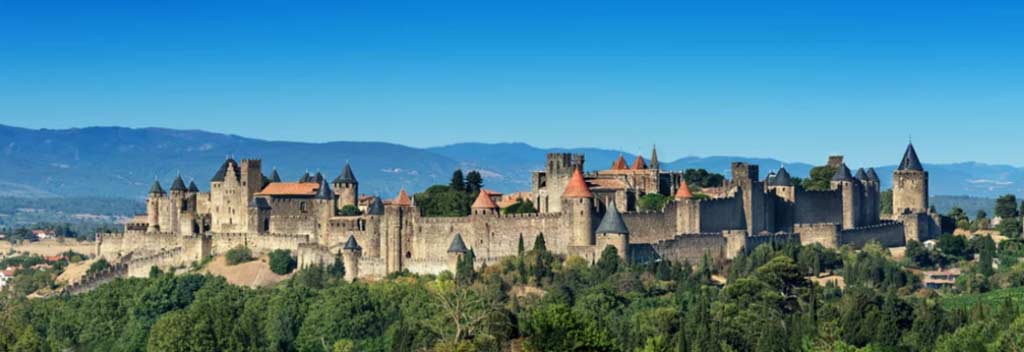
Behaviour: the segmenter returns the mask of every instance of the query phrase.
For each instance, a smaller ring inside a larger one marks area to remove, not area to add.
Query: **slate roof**
[[[149,191],[150,194],[165,194],[165,192],[161,186],[158,180],[155,180],[151,187]]]
[[[317,183],[322,183],[325,179],[323,175],[319,171],[312,177],[310,182]]]
[[[468,250],[462,238],[461,234],[457,233],[453,239],[447,251],[449,253],[466,253]]]
[[[869,168],[867,172],[868,181],[879,182],[880,180],[874,168]]]
[[[344,183],[348,184],[352,184],[357,183],[357,181],[352,171],[349,163],[346,163],[344,168],[342,172],[338,177],[333,180],[333,183],[338,184]]]
[[[898,168],[899,171],[924,171],[922,166],[917,155],[916,151],[911,142],[907,148],[900,164]]]
[[[232,158],[228,158],[221,166],[215,174],[211,181],[214,182],[223,182],[227,175],[228,166],[231,165],[235,171],[235,174],[233,175],[236,179],[240,179],[240,176],[237,172],[239,167],[236,161]]]
[[[855,175],[856,179],[863,181],[867,181],[868,179],[868,177],[864,169],[863,168],[859,168]]]
[[[650,162],[650,167],[653,169],[658,169],[660,168],[660,164],[658,158],[656,148],[656,146],[652,146],[652,152]]]
[[[601,234],[613,233],[614,234],[628,234],[629,232],[624,222],[620,213],[615,205],[614,199],[608,203],[607,210],[598,227],[596,233]]]
[[[366,213],[369,215],[384,215],[384,204],[380,197],[374,197],[373,201],[368,205]]]
[[[343,248],[343,249],[351,251],[359,251],[362,249],[357,242],[354,236],[350,235]]]
[[[187,191],[187,189],[180,175],[178,175],[173,182],[171,187],[170,190],[173,191],[179,191],[183,192]]]
[[[197,193],[201,192],[197,186],[194,181],[190,181],[188,188],[189,193],[190,192]]]
[[[852,181],[853,177],[849,168],[848,168],[845,163],[840,165],[833,177],[830,181]]]
[[[793,187],[793,179],[790,175],[790,172],[786,171],[784,167],[777,170],[779,171],[775,173],[775,177],[772,180],[772,185],[779,186]]]
[[[306,183],[311,182],[311,178],[312,179],[308,171],[301,176],[297,182],[302,183]]]
[[[281,182],[281,179],[276,169],[277,168],[273,169],[272,174],[270,178],[270,182]]]
[[[315,196],[315,198],[320,199],[325,199],[329,200],[333,199],[333,193],[330,188],[327,182],[321,176],[319,187]]]

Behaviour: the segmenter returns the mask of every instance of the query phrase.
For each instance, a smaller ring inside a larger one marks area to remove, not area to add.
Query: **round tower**
[[[154,233],[160,231],[159,219],[160,217],[159,211],[160,207],[159,205],[160,199],[166,194],[157,180],[155,180],[149,192],[147,199],[147,232]]]
[[[346,163],[342,173],[333,180],[334,191],[337,196],[336,205],[336,210],[339,211],[344,207],[349,205],[358,207],[358,183],[351,168],[349,163]]]
[[[495,202],[491,198],[489,193],[485,191],[481,190],[478,195],[478,196],[472,205],[471,210],[473,215],[494,215],[498,213],[499,208]]]
[[[447,251],[448,259],[448,264],[450,272],[454,275],[457,274],[457,268],[459,260],[468,252],[468,250],[462,238],[461,234],[456,233]]]
[[[354,236],[350,234],[348,239],[343,248],[342,254],[345,271],[345,280],[350,282],[355,280],[359,275],[359,260],[362,254],[362,247],[357,242]]]
[[[596,231],[597,238],[595,250],[595,257],[599,257],[601,252],[605,247],[610,246],[616,249],[619,257],[628,263],[629,231],[623,220],[621,215],[612,199],[609,203],[606,211]]]
[[[839,166],[831,181],[831,188],[834,190],[840,190],[842,198],[842,227],[845,229],[851,229],[861,225],[861,200],[863,191],[860,181],[854,178],[845,163]]]
[[[562,196],[563,212],[568,216],[571,235],[571,246],[590,246],[594,245],[593,226],[593,195],[586,183],[579,168],[574,170]]]
[[[925,213],[929,210],[928,197],[929,192],[928,187],[928,172],[924,170],[922,165],[912,144],[909,144],[899,166],[893,175],[893,215],[898,215],[906,213]]]

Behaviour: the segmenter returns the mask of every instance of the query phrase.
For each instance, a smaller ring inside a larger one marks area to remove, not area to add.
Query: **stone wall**
[[[699,263],[706,253],[714,259],[720,259],[725,257],[726,253],[726,238],[720,234],[682,234],[669,239],[663,240],[647,245],[631,245],[631,247],[640,246],[637,248],[631,248],[631,256],[639,260],[642,260],[649,255],[642,253],[648,245],[656,254],[658,259],[680,262],[687,262],[694,264]]]
[[[730,198],[710,199],[699,201],[699,209],[700,233],[720,232],[724,230],[746,229],[746,221],[741,202],[743,198],[731,197]]]
[[[841,225],[834,223],[819,223],[817,224],[798,224],[794,225],[794,233],[798,234],[803,245],[808,245],[816,243],[828,248],[839,248],[839,231]]]
[[[873,241],[877,242],[886,247],[897,247],[905,245],[904,230],[903,224],[898,222],[884,222],[874,225],[860,227],[848,230],[844,230],[840,232],[838,241],[840,246],[847,245],[858,249],[862,247],[867,243]]]
[[[639,212],[623,213],[622,217],[630,233],[629,238],[630,243],[653,243],[660,240],[671,239],[677,234],[676,229],[676,212],[673,204],[666,207],[665,211],[649,212]],[[599,224],[599,220],[594,222],[595,225]]]
[[[113,261],[131,253],[138,255],[144,255],[153,254],[181,246],[181,236],[171,233],[126,232],[122,234],[115,233],[97,234],[97,256]]]
[[[134,258],[124,263],[127,267],[127,276],[132,277],[144,278],[149,276],[151,268],[155,266],[165,271],[171,268],[185,265],[189,262],[183,260],[184,251],[180,246],[160,253],[148,256]]]
[[[104,284],[112,281],[120,277],[125,277],[128,273],[128,266],[125,264],[116,264],[107,269],[84,277],[79,281],[64,287],[62,291],[64,293],[73,295],[88,292]]]
[[[798,224],[829,223],[843,224],[842,191],[806,191],[798,190],[796,194],[796,201],[794,205],[794,223]]]

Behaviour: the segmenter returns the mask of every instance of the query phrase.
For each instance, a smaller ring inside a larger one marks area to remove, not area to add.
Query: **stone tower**
[[[840,190],[842,195],[842,225],[844,229],[851,229],[862,225],[861,215],[862,209],[861,209],[863,190],[861,182],[854,178],[849,169],[844,163],[838,167],[831,181],[831,188],[834,190]]]
[[[745,220],[747,227],[748,234],[752,235],[760,233],[768,228],[765,215],[764,184],[759,179],[759,166],[740,162],[734,162],[732,165],[732,181],[739,189],[742,194],[742,201]]]
[[[357,242],[354,236],[350,234],[343,248],[342,254],[345,271],[345,280],[351,282],[357,278],[359,274],[359,260],[362,254],[362,247]]]
[[[320,243],[324,244],[328,243],[328,238],[330,218],[335,215],[335,203],[334,194],[325,179],[321,178],[319,187],[314,197],[314,201],[318,212],[317,227],[318,233],[320,237]]]
[[[471,206],[471,210],[473,215],[494,215],[498,213],[499,208],[494,201],[493,201],[488,193],[484,191],[480,191],[477,198]]]
[[[593,195],[586,183],[580,169],[575,169],[562,195],[562,208],[569,222],[569,227],[571,230],[571,246],[590,246],[594,245],[593,232]]]
[[[468,251],[460,233],[456,233],[447,251],[448,261],[448,266],[450,271],[453,275],[457,274],[457,268],[458,262]]]
[[[383,245],[382,251],[385,258],[386,268],[387,272],[393,272],[402,270],[402,259],[406,251],[404,247],[404,238],[407,234],[403,233],[407,230],[406,222],[414,210],[411,199],[403,187],[399,192],[398,196],[385,206],[383,218]]]
[[[180,232],[181,222],[183,211],[188,208],[186,203],[188,190],[179,173],[176,177],[172,184],[169,197],[170,205],[168,208],[168,215],[170,228],[166,229],[169,232]]]
[[[157,180],[155,180],[148,194],[147,201],[147,232],[153,233],[161,231],[159,222],[160,216],[160,201],[165,194],[163,189]]]
[[[917,154],[912,144],[909,144],[899,166],[893,175],[893,215],[898,215],[906,213],[925,213],[929,210],[928,197],[929,193],[928,186],[929,174],[924,169],[918,158]]]
[[[545,168],[545,180],[546,198],[539,200],[540,212],[562,212],[562,203],[561,196],[573,173],[577,168],[583,171],[584,158],[582,154],[559,153],[551,153],[547,155],[547,160]]]
[[[342,208],[349,205],[354,206],[358,206],[358,182],[353,173],[349,163],[346,162],[345,166],[341,174],[333,180],[334,191],[337,196],[336,209],[339,213]]]
[[[863,191],[862,216],[864,225],[872,225],[880,222],[880,199],[881,201],[880,181],[874,168],[869,168],[866,172],[858,171],[857,176],[858,180],[863,184]]]
[[[771,177],[766,185],[769,191],[774,193],[782,199],[788,202],[795,202],[795,184],[787,170],[782,166],[773,177]]]
[[[607,246],[611,246],[616,249],[619,257],[628,262],[629,231],[623,220],[621,215],[616,206],[614,200],[611,200],[603,217],[596,231],[596,238],[595,257],[599,257],[601,253]]]

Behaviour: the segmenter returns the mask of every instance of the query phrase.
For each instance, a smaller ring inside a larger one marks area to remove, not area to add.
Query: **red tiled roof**
[[[631,169],[636,170],[642,170],[647,169],[647,165],[642,156],[638,155],[637,156],[632,165]]]
[[[688,199],[694,197],[689,189],[688,185],[685,180],[681,180],[679,188],[675,196],[675,198],[680,199]]]
[[[399,193],[397,197],[390,203],[394,205],[404,206],[408,206],[412,205],[410,197],[404,188],[402,188]]]
[[[625,160],[623,156],[623,155],[620,154],[616,160],[612,163],[611,170],[625,170],[628,168]]]
[[[571,178],[562,196],[566,198],[592,198],[593,196],[582,175],[579,169],[575,169]]]
[[[315,196],[320,185],[316,183],[303,183],[281,182],[269,183],[263,190],[256,194],[258,196]]]
[[[498,207],[491,198],[490,194],[486,190],[482,190],[474,202],[471,207],[475,209],[493,209]]]
[[[529,192],[516,192],[511,194],[503,196],[500,200],[496,202],[499,207],[504,209],[519,202],[520,200],[524,201],[531,200],[533,194]]]

